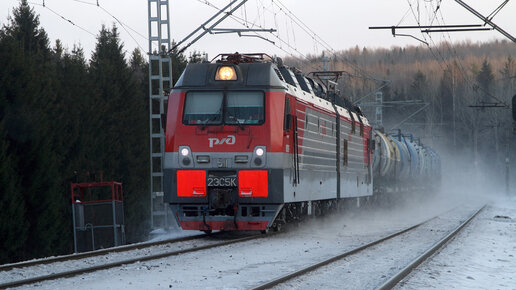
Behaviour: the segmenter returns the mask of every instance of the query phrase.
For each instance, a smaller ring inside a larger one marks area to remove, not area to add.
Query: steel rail
[[[448,241],[454,237],[474,218],[487,206],[484,205],[460,225],[445,237],[439,241],[417,258],[395,275],[376,289],[380,290],[384,290],[391,289],[395,286],[402,280],[414,269],[436,252],[444,246]]]
[[[153,246],[186,241],[193,240],[204,237],[209,236],[206,234],[199,234],[201,235],[196,235],[160,241],[150,242],[146,242],[115,247],[108,248],[87,252],[78,253],[47,258],[41,259],[31,260],[8,264],[0,265],[0,271],[7,271],[16,268],[28,267],[30,266],[47,264],[64,261],[69,261],[98,256],[108,253],[119,252],[145,248]],[[216,233],[212,234],[212,236],[220,233]]]
[[[75,276],[80,274],[89,273],[97,271],[116,267],[137,262],[152,260],[193,252],[219,247],[264,237],[270,237],[272,234],[266,235],[260,234],[241,238],[233,239],[228,241],[207,245],[185,249],[161,253],[159,254],[138,257],[110,263],[84,268],[46,275],[24,279],[22,280],[12,281],[0,284],[0,289],[20,286],[50,280]]]
[[[433,217],[425,221],[402,230],[389,235],[380,239],[361,246],[352,250],[346,252],[309,266],[301,269],[279,277],[272,280],[256,286],[248,288],[254,290],[259,290],[268,289],[273,287],[279,284],[312,271],[318,268],[325,266],[341,259],[359,252],[390,239],[412,230],[426,223],[431,220],[437,217]]]
[[[380,239],[361,246],[346,252],[317,263],[311,265],[307,267],[301,269],[279,277],[272,280],[256,286],[250,288],[248,289],[257,290],[268,289],[273,287],[279,284],[300,276],[324,266],[328,265],[334,262],[362,251],[366,249],[403,234],[417,228],[426,223],[432,220],[437,218],[442,215],[455,209],[452,208],[422,222],[412,226],[389,235]]]

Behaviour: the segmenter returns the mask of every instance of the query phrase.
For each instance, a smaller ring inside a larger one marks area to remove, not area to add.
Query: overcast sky
[[[194,50],[208,52],[210,59],[219,53],[236,52],[262,52],[279,56],[290,54],[302,56],[308,54],[320,53],[326,45],[335,50],[345,49],[356,46],[363,47],[384,47],[414,45],[421,44],[411,37],[392,37],[390,30],[369,30],[368,26],[416,25],[417,17],[422,25],[429,25],[433,19],[433,25],[452,24],[481,24],[481,21],[453,0],[370,0],[360,1],[338,0],[250,0],[233,15],[254,24],[254,28],[277,28],[276,37],[270,33],[263,32],[259,34],[276,44],[255,37],[239,37],[235,34],[219,35],[207,35],[187,49],[187,54]],[[56,39],[60,39],[67,48],[71,49],[74,44],[81,44],[88,58],[94,48],[97,34],[102,24],[110,26],[116,21],[112,15],[125,25],[125,29],[118,23],[120,35],[128,52],[139,46],[145,52],[149,51],[148,36],[148,0],[99,0],[100,7],[96,7],[96,0],[30,0],[31,4],[40,18],[41,24],[47,32],[53,44]],[[230,0],[170,0],[171,35],[174,40],[181,40],[218,11],[207,5],[206,1],[220,8],[228,4]],[[431,39],[436,43],[450,38],[454,41],[469,39],[475,42],[505,38],[496,31],[481,32],[455,33],[446,34],[434,33],[425,39],[432,44]],[[495,23],[516,37],[516,2],[511,0],[493,19]],[[465,0],[466,3],[485,15],[490,14],[503,0]],[[0,0],[0,21],[2,25],[7,23],[7,17],[18,4],[19,0]],[[239,23],[229,18],[216,27],[223,28],[245,28]],[[399,32],[423,38],[420,32],[413,30]],[[313,37],[320,37],[326,44],[314,41]],[[309,35],[303,30],[316,32],[317,36]],[[434,13],[439,2],[440,7],[435,18]],[[305,29],[301,28],[296,22],[306,24]],[[73,22],[76,26],[61,18],[61,16]],[[280,10],[281,3],[288,8]]]

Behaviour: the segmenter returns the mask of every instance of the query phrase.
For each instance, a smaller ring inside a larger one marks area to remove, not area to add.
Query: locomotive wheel
[[[269,228],[268,228],[264,230],[261,230],[261,233],[264,234],[268,234],[269,230]]]

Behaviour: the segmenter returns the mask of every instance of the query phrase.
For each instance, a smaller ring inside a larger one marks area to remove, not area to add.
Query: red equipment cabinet
[[[123,200],[122,183],[114,181],[99,181],[101,182],[71,183],[71,190],[74,237],[74,249],[75,253],[104,248],[118,246],[125,244],[125,230],[123,208]]]

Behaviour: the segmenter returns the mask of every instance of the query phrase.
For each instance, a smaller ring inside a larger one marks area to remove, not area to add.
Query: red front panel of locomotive
[[[180,152],[180,146],[189,146],[192,152],[252,152],[256,146],[265,146],[267,152],[281,152],[283,140],[283,116],[284,94],[277,92],[251,91],[187,91],[173,92],[169,99],[166,138],[166,152]],[[235,100],[245,94],[250,104],[232,104],[243,106],[248,105],[247,112],[233,117],[228,111],[233,95]],[[205,104],[211,110],[201,112],[195,106],[210,99],[218,100],[212,104]],[[221,110],[220,106],[223,102],[226,107]]]
[[[282,152],[284,136],[283,131],[285,93],[253,89],[239,89],[231,90],[215,89],[191,90],[175,90],[169,98],[166,137],[165,164],[173,178],[164,179],[172,185],[168,199],[182,228],[194,230],[264,230],[271,222],[282,198],[274,195],[269,185],[271,181],[271,165],[276,157],[275,153]]]

